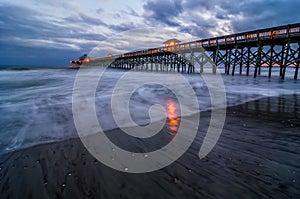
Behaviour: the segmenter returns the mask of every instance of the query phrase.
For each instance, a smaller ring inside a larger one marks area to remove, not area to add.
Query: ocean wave
[[[73,70],[60,69],[62,70],[40,70],[1,71],[0,82],[0,108],[1,112],[0,119],[0,152],[6,152],[40,144],[78,137],[76,131],[73,119],[72,110],[72,94],[74,81],[77,71]],[[222,75],[226,91],[227,106],[233,106],[266,97],[271,97],[283,95],[299,94],[298,85],[293,79],[287,79],[283,82],[277,78],[269,79],[264,77],[255,79],[251,77],[241,76],[228,76]],[[134,121],[141,126],[150,122],[149,110],[152,105],[159,104],[163,106],[168,99],[176,100],[174,93],[167,88],[153,84],[149,84],[141,87],[133,93],[129,106],[130,112]],[[104,75],[97,89],[95,102],[98,119],[104,130],[109,130],[118,128],[111,113],[111,97],[115,84],[125,71],[112,70],[108,70]],[[177,117],[185,117],[197,113],[221,107],[211,107],[210,97],[205,83],[199,74],[193,74],[191,75],[182,75],[187,79],[194,90],[198,99],[200,109],[196,110],[188,106],[184,107],[178,107],[187,110],[183,116],[179,111]],[[177,84],[173,74],[163,74],[165,80],[174,83],[178,91],[178,96],[183,96],[188,99],[190,96],[184,92],[185,86]],[[140,78],[148,78],[150,83],[156,73],[138,72]],[[131,79],[128,84],[137,85],[138,79]],[[160,117],[152,118],[152,122],[163,119],[160,114]],[[124,111],[129,108],[124,106]],[[122,95],[121,91],[118,95]]]

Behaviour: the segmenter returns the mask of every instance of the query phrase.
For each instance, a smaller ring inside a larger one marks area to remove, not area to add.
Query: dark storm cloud
[[[56,58],[56,60],[62,61],[69,57],[75,58],[83,52],[87,52],[112,34],[118,33],[138,28],[142,28],[148,25],[155,27],[172,27],[181,32],[189,33],[199,38],[207,38],[212,36],[216,36],[268,27],[300,22],[300,14],[299,16],[300,5],[299,0],[234,0],[230,1],[218,0],[145,0],[141,11],[126,6],[117,12],[110,13],[102,8],[94,8],[95,16],[90,13],[84,13],[83,9],[67,8],[68,12],[63,14],[63,16],[57,16],[48,12],[44,13],[37,9],[32,9],[12,4],[4,3],[0,3],[0,60],[14,60],[18,57],[19,62],[30,60],[33,64],[35,59],[39,63],[46,60],[45,55],[52,61]],[[99,16],[109,16],[104,19]],[[112,20],[108,17],[112,16]],[[51,0],[50,3],[54,4]]]
[[[240,11],[243,15],[243,19],[233,19],[232,22],[233,31],[237,32],[250,30],[260,28],[264,28],[292,23],[296,23],[300,22],[300,17],[299,12],[300,8],[300,4],[299,0],[291,0],[287,1],[283,0],[268,0],[264,1],[257,1],[250,3],[244,4],[240,7]]]
[[[0,5],[0,19],[1,23],[6,25],[1,26],[1,33],[0,37],[9,36],[29,35],[33,37],[38,35],[38,30],[37,32],[36,28],[40,28],[43,31],[47,30],[47,26],[41,21],[38,18],[39,13],[33,10],[27,8],[19,7],[21,6],[4,5]]]
[[[210,0],[212,1],[202,0],[185,1],[175,0],[162,1],[156,0],[152,0],[145,3],[143,7],[144,9],[144,19],[151,25],[161,24],[169,26],[178,27],[179,31],[183,31],[202,38],[211,36],[211,33],[214,28],[216,28],[218,20],[229,20],[229,14],[236,13],[236,8],[241,5],[239,2],[235,3],[230,2],[221,0]],[[204,16],[205,12],[209,12],[213,17],[208,18]]]
[[[180,28],[181,31],[184,32],[189,33],[202,39],[205,38],[206,38],[210,37],[210,33],[207,30],[207,28],[199,26],[194,25],[190,25],[190,26]]]
[[[245,3],[239,0],[226,1],[222,0],[209,0],[211,1],[203,0],[194,0],[192,1],[185,1],[183,5],[183,13],[185,13],[187,24],[188,24],[184,29],[188,29],[191,34],[200,38],[206,38],[219,35],[219,36],[233,32],[230,22],[234,16],[238,15],[240,11],[240,7]]]
[[[194,0],[192,1],[186,1],[183,5],[184,11],[190,10],[196,10],[199,12],[208,11],[212,13],[215,18],[210,18],[211,22],[213,23],[217,21],[230,20],[230,24],[232,28],[232,32],[238,32],[281,25],[291,23],[295,23],[300,21],[300,18],[298,13],[300,8],[300,4],[299,0],[264,0],[260,1],[256,0],[243,1],[237,0],[230,1],[216,0]],[[191,13],[190,18],[197,18],[200,20],[202,19],[200,18]],[[197,25],[203,25],[198,23]]]
[[[188,25],[184,27],[180,27],[180,30],[186,32],[203,39],[204,38],[212,37],[209,30],[214,30],[217,25],[216,22],[216,20],[212,19],[206,19],[201,16],[194,17],[192,14],[189,19],[189,20],[191,24]]]
[[[32,59],[41,60],[46,54],[50,61],[50,57],[56,57],[56,60],[68,62],[66,54],[75,55],[82,51],[88,52],[94,47],[98,45],[97,41],[101,41],[107,38],[101,33],[90,33],[83,29],[84,25],[88,25],[107,26],[100,19],[92,17],[82,13],[77,13],[78,15],[72,19],[66,19],[52,18],[38,11],[28,8],[11,4],[2,4],[0,7],[0,24],[5,24],[0,26],[0,47],[1,45],[0,58],[3,60],[9,60],[10,58],[16,63],[17,58],[21,62],[26,62]],[[43,56],[35,56],[40,54],[44,52]],[[62,51],[66,51],[63,54]]]
[[[159,0],[151,0],[145,3],[143,7],[145,11],[144,16],[145,20],[153,22],[152,23],[152,25],[158,23],[156,22],[161,23],[170,26],[179,26],[180,24],[176,21],[176,17],[177,17],[181,14],[183,10],[182,5],[182,1],[180,0],[167,0],[163,1]]]
[[[183,5],[184,10],[196,10],[200,12],[204,10],[208,10],[211,12],[220,12],[221,9],[223,13],[221,14],[237,14],[239,11],[239,7],[245,2],[238,0],[225,1],[223,0],[194,0],[192,1],[185,1]]]
[[[164,24],[170,26],[177,26],[182,31],[187,32],[195,36],[202,38],[213,36],[212,33],[215,35],[220,35],[250,30],[275,26],[291,23],[295,23],[300,21],[300,16],[298,13],[300,8],[300,4],[299,0],[260,0],[249,0],[245,1],[237,0],[228,1],[220,0],[201,0],[185,1],[169,0],[167,1],[151,0],[144,3],[144,13],[145,21],[151,22],[151,25],[156,24]]]
[[[3,40],[8,37],[18,37],[30,39],[50,39],[54,40],[57,38],[71,38],[92,39],[102,40],[106,38],[100,34],[96,34],[86,33],[81,27],[83,23],[90,24],[105,25],[100,19],[98,22],[98,19],[89,17],[83,14],[79,14],[81,20],[76,20],[73,18],[73,23],[70,23],[70,20],[56,21],[45,20],[42,13],[26,8],[14,5],[0,5],[0,22],[6,25],[1,27],[1,32],[0,37]]]

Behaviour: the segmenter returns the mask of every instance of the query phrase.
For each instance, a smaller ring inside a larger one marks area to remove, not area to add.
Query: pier
[[[253,76],[255,78],[260,75],[262,67],[268,67],[268,77],[272,77],[272,70],[275,66],[279,68],[279,75],[281,79],[285,79],[286,68],[290,67],[294,69],[294,79],[298,78],[300,46],[300,23],[281,26],[238,33],[224,36],[205,39],[182,43],[176,39],[172,39],[164,43],[166,46],[136,51],[118,55],[111,55],[95,60],[102,65],[109,64],[109,67],[115,68],[141,70],[168,72],[173,72],[194,73],[198,71],[202,73],[207,71],[206,68],[211,68],[208,70],[215,74],[218,67],[224,67],[227,75],[243,74],[243,68],[246,68],[245,75],[250,76],[250,67],[254,67]]]

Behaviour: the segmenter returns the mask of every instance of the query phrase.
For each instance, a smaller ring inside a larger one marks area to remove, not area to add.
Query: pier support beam
[[[240,67],[239,74],[241,75],[242,74],[242,70],[244,57],[244,48],[241,48],[241,52],[240,56],[239,60],[240,58]]]
[[[204,70],[204,58],[203,53],[201,53],[200,64],[200,73],[202,74]]]
[[[226,60],[226,67],[225,71],[227,72],[225,72],[228,76],[230,72],[231,57],[232,49],[228,49],[227,51]]]
[[[236,66],[237,58],[238,49],[237,48],[237,44],[234,49],[234,59],[232,69],[232,76],[234,76]]]
[[[286,50],[285,55],[283,67],[281,79],[283,80],[285,78],[285,74],[288,60],[290,48],[290,40],[288,39]]]
[[[271,45],[270,51],[269,66],[269,70],[268,77],[271,78],[272,69],[273,63],[273,57],[274,45]]]
[[[254,74],[254,78],[258,77],[257,76],[258,71],[258,67],[261,67],[261,53],[262,49],[261,42],[259,42],[257,53],[256,62]]]
[[[280,64],[279,76],[282,77],[282,75],[283,69],[282,71],[283,67],[284,61],[285,45],[282,45],[281,51],[281,55]]]
[[[251,47],[248,47],[247,52],[247,62],[246,69],[247,67],[246,74],[248,77],[249,75],[250,62],[251,48]]]
[[[296,80],[298,76],[298,71],[300,60],[300,43],[298,43],[298,47],[297,54],[296,63],[295,70],[294,79]]]
[[[215,64],[212,64],[212,73],[215,74],[216,74],[217,67],[217,63],[219,52],[219,45],[214,52],[213,50],[213,63]]]

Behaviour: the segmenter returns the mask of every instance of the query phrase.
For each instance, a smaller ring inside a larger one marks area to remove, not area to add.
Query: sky
[[[85,53],[90,54],[97,58],[105,56],[109,53],[118,54],[138,49],[162,46],[163,42],[171,38],[176,38],[184,42],[245,31],[300,22],[300,0],[193,0],[76,0],[72,1],[50,0],[0,0],[0,53],[1,65],[68,65],[71,59],[76,59]]]

